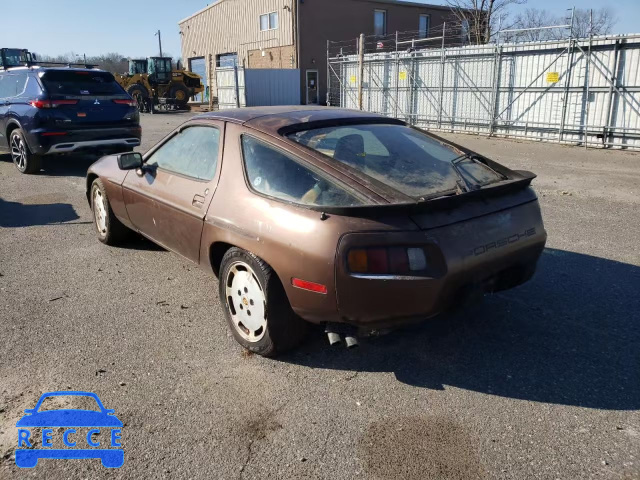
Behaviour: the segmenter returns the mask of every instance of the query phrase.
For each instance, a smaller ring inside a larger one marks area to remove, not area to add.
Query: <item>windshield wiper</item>
[[[473,159],[470,155],[465,153],[451,160],[451,165],[459,179],[456,183],[457,183],[461,190],[463,185],[465,188],[465,192],[476,190],[480,188],[480,186],[471,184],[464,176],[461,171],[457,164],[462,161],[466,159]]]

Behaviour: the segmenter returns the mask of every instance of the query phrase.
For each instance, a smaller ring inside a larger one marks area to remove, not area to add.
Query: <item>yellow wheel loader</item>
[[[115,75],[117,81],[137,102],[141,112],[148,111],[152,113],[155,107],[165,109],[186,109],[189,98],[204,91],[200,76],[194,73],[178,68],[173,71],[170,57],[151,57],[147,59],[135,59],[129,61],[129,73]]]

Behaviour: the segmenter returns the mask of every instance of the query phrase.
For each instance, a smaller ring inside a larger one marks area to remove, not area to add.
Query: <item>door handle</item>
[[[192,206],[199,208],[200,208],[204,205],[205,199],[205,197],[197,194],[195,195],[194,196],[192,202]]]

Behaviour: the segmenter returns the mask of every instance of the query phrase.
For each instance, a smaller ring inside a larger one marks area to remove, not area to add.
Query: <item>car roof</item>
[[[196,116],[191,120],[221,120],[245,125],[268,133],[275,134],[281,129],[295,125],[312,123],[317,124],[328,122],[340,123],[346,120],[362,122],[371,121],[388,123],[392,124],[401,123],[398,120],[369,112],[332,107],[314,106],[269,106],[265,107],[254,107],[230,109],[206,113]]]

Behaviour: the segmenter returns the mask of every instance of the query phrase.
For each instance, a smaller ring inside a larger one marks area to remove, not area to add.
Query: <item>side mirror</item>
[[[122,153],[117,156],[118,165],[121,170],[132,170],[137,169],[142,167],[143,163],[143,159],[141,154],[137,152],[132,152],[128,153]]]

